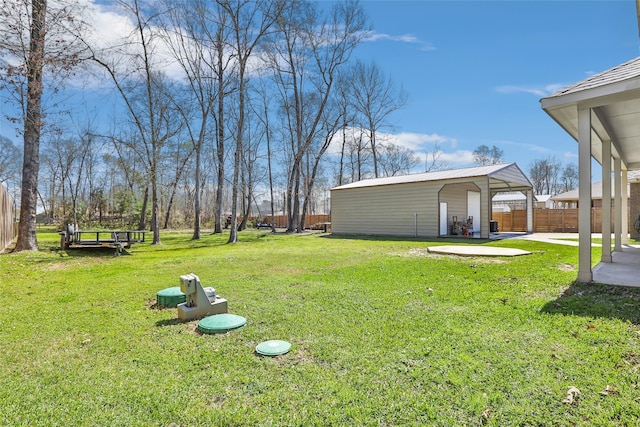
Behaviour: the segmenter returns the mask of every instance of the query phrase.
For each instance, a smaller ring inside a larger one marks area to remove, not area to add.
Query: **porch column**
[[[614,160],[614,188],[615,192],[614,201],[615,206],[614,235],[615,242],[614,247],[614,251],[622,251],[622,203],[621,178],[621,159],[617,156]]]
[[[602,222],[601,226],[602,230],[602,252],[601,261],[608,263],[612,262],[611,251],[611,141],[607,140],[602,142]]]
[[[593,278],[591,267],[591,108],[578,108],[578,115],[579,171],[579,207],[578,211],[579,247],[579,258],[578,275],[577,280],[580,282],[591,282]]]
[[[629,220],[628,207],[628,194],[627,187],[628,189],[627,169],[622,170],[620,182],[621,182],[621,235],[621,245],[628,245],[628,224]]]
[[[534,232],[534,212],[533,191],[531,188],[526,191],[526,196],[527,218],[527,222],[526,226],[528,235]]]

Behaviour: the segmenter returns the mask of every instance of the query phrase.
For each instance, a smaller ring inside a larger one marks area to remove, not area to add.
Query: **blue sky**
[[[450,167],[469,166],[469,155],[478,145],[496,146],[504,151],[504,160],[517,163],[526,174],[533,160],[553,156],[561,162],[577,162],[577,144],[540,107],[539,99],[560,88],[581,80],[638,56],[640,46],[635,4],[632,0],[615,1],[363,1],[374,31],[376,40],[362,44],[354,55],[363,60],[373,60],[409,94],[407,107],[394,114],[391,121],[400,141],[408,140],[416,151],[429,152],[429,145],[438,140]]]
[[[408,95],[408,105],[390,118],[392,126],[384,130],[390,138],[422,155],[431,152],[434,143],[439,143],[443,153],[442,157],[450,168],[472,166],[472,151],[480,145],[496,146],[504,151],[504,161],[517,163],[526,174],[534,160],[552,156],[564,163],[577,161],[577,144],[540,108],[539,99],[560,88],[639,56],[640,46],[635,1],[362,1],[372,28],[369,40],[355,49],[354,58],[376,62]],[[114,116],[114,105],[103,96],[97,104],[91,93],[78,90],[67,102],[94,104],[86,107],[88,118],[74,117],[75,125],[81,127],[85,121]],[[114,28],[127,28],[117,15],[102,12],[93,27],[105,37],[118,35]],[[2,117],[0,131],[15,140],[12,126]],[[83,0],[104,12],[109,2]]]

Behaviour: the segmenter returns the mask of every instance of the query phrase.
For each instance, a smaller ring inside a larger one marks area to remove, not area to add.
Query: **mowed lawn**
[[[626,288],[576,284],[577,247],[513,240],[496,242],[432,239],[341,238],[322,234],[284,235],[260,231],[240,232],[240,244],[226,245],[227,235],[205,235],[201,241],[191,242],[189,232],[168,232],[162,234],[162,245],[138,244],[126,255],[115,257],[111,251],[59,251],[57,233],[44,230],[39,234],[40,253],[0,254],[0,290],[4,296],[0,316],[0,426],[567,426],[640,426],[640,291]],[[178,322],[176,309],[155,308],[156,292],[179,285],[179,275],[197,273],[204,286],[213,286],[229,303],[229,311],[247,318],[247,326],[218,336],[197,333],[197,321]],[[534,253],[514,258],[468,258],[430,255],[427,246],[466,243],[521,248]],[[274,338],[291,342],[291,352],[275,358],[258,356],[254,350],[258,343]],[[601,251],[594,247],[594,261]]]

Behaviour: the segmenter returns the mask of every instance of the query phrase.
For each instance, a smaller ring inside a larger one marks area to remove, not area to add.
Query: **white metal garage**
[[[385,235],[416,237],[429,237],[451,235],[455,220],[462,223],[472,216],[472,234],[476,237],[488,238],[490,233],[491,205],[492,196],[499,192],[510,191],[521,191],[527,195],[527,229],[531,232],[533,228],[533,203],[532,184],[515,163],[503,164],[364,180],[336,187],[331,190],[331,210],[332,232],[336,234]]]

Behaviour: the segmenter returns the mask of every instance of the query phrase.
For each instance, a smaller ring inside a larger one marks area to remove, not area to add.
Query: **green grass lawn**
[[[206,235],[197,243],[190,240],[191,232],[163,233],[163,245],[136,244],[127,256],[113,257],[112,252],[58,251],[58,234],[44,231],[39,235],[40,253],[0,254],[0,289],[5,296],[0,318],[0,425],[17,426],[585,426],[640,426],[640,292],[632,289],[576,284],[577,247],[518,240],[473,243],[532,250],[532,255],[510,258],[466,258],[429,255],[426,247],[464,241],[329,237],[321,234],[289,235],[250,231],[240,233],[240,244],[226,245],[227,235]],[[157,291],[179,285],[179,275],[193,273],[229,301],[229,312],[247,317],[247,326],[223,335],[203,335],[196,331],[197,321],[179,322],[176,309],[157,309],[154,305]],[[293,344],[290,353],[272,359],[253,352],[258,342],[279,338]],[[565,403],[571,386],[581,390],[572,403]],[[599,248],[594,248],[594,259],[599,259]]]

